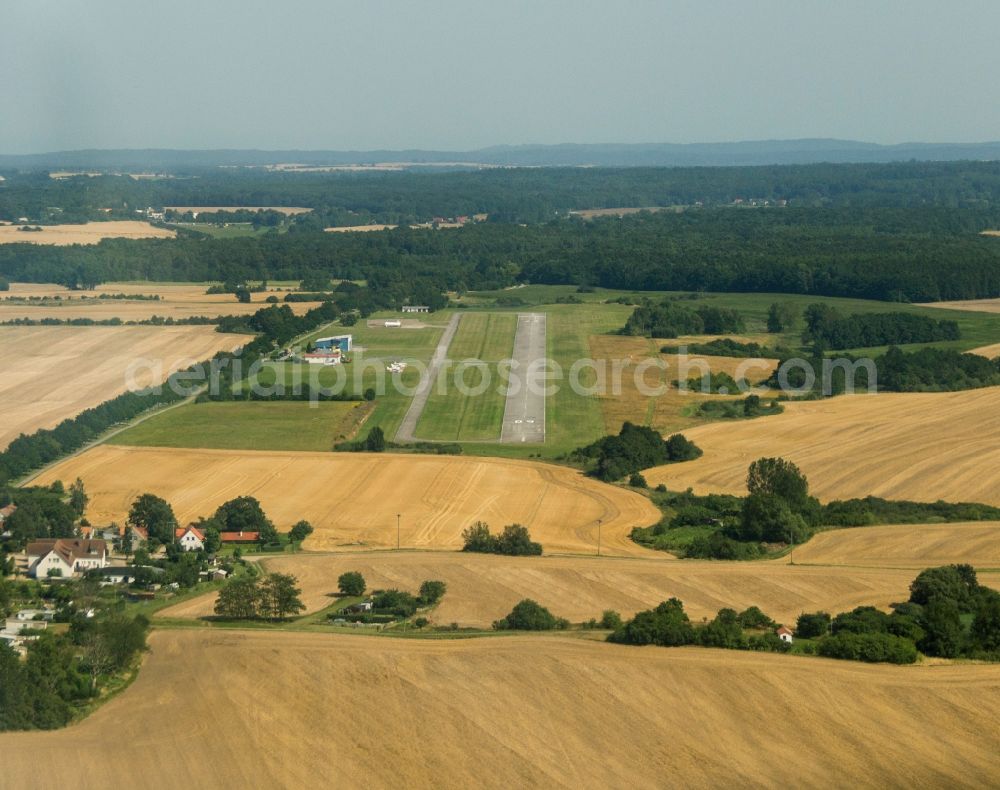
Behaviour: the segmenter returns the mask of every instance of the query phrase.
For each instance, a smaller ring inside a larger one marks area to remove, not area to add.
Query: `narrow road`
[[[511,372],[520,378],[520,387],[508,389],[500,439],[501,443],[543,443],[545,439],[545,381],[541,370],[533,372],[529,382],[528,367],[546,358],[546,315],[542,313],[519,314],[512,358],[518,364]]]
[[[444,331],[426,372],[421,380],[395,436],[395,442],[409,442],[418,441],[415,435],[416,426],[425,407],[441,366],[447,358],[448,349],[457,330],[461,317],[461,313],[454,313]]]

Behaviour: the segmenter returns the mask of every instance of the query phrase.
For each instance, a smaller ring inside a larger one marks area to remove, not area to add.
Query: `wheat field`
[[[590,552],[596,549],[600,519],[604,553],[631,556],[654,554],[628,539],[632,527],[657,522],[661,513],[644,496],[590,479],[571,469],[524,461],[453,456],[296,452],[269,452],[122,447],[104,445],[65,461],[39,475],[39,483],[82,478],[91,497],[87,515],[94,523],[123,522],[133,499],[147,491],[168,499],[182,523],[210,514],[224,501],[240,495],[254,495],[281,530],[303,518],[317,529],[305,544],[310,549],[352,549],[396,546],[399,513],[402,547],[459,549],[462,530],[478,519],[488,522],[496,532],[509,523],[523,523],[548,552]]]
[[[60,246],[76,244],[90,245],[99,243],[104,238],[115,238],[137,239],[146,238],[173,238],[177,233],[172,230],[156,227],[145,221],[131,220],[89,222],[81,224],[43,225],[41,231],[20,231],[21,224],[0,225],[0,244],[19,243],[47,244]],[[28,223],[32,228],[37,226]]]
[[[744,494],[747,466],[759,457],[780,456],[796,463],[808,477],[812,493],[825,500],[875,495],[891,499],[971,501],[1000,505],[1000,387],[949,393],[888,393],[842,396],[825,400],[786,404],[784,414],[742,421],[715,423],[684,431],[705,453],[695,461],[658,467],[644,473],[651,486],[662,483],[673,491],[691,487],[698,493],[717,492]]]
[[[395,588],[416,593],[424,580],[445,580],[449,592],[427,617],[438,626],[456,623],[464,627],[487,627],[508,613],[519,600],[530,597],[571,622],[584,622],[611,608],[627,618],[672,597],[680,598],[693,619],[711,618],[723,606],[741,610],[755,604],[778,621],[792,625],[801,612],[823,610],[836,613],[864,605],[886,608],[891,603],[908,599],[913,569],[847,568],[787,564],[787,560],[771,562],[735,563],[685,560],[593,557],[505,557],[455,552],[381,552],[331,555],[298,554],[264,560],[267,571],[295,574],[303,591],[303,600],[309,613],[333,604],[339,575],[350,570],[363,573],[369,590]],[[161,610],[161,617],[193,619],[213,614],[215,592]],[[982,573],[981,583],[1000,588],[1000,573]],[[796,550],[796,562],[801,563],[805,547]]]
[[[157,327],[146,326],[124,327],[37,326],[33,327],[0,327],[0,415],[0,450],[20,434],[51,427],[130,388],[128,370],[142,359],[130,381],[136,388],[163,381],[172,371],[211,357],[219,350],[230,350],[244,342],[243,336],[217,333],[209,326]]]
[[[375,637],[243,631],[168,630],[154,632],[143,670],[133,685],[83,722],[61,731],[0,734],[4,784],[11,787],[157,788],[388,787],[718,787],[980,787],[995,786],[1000,770],[1000,665],[894,667],[694,648],[632,648],[567,637],[525,636],[434,642]]]

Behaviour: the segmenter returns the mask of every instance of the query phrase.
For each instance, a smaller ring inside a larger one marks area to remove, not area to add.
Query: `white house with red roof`
[[[782,641],[791,644],[793,641],[793,632],[789,629],[783,625],[776,628],[776,633]]]
[[[205,537],[204,533],[193,525],[189,525],[184,528],[177,528],[175,531],[175,537],[183,551],[195,551],[204,549],[205,541]]]
[[[46,539],[30,542],[26,548],[29,573],[37,578],[55,576],[67,578],[97,568],[105,568],[108,563],[107,543],[103,540],[67,539]]]

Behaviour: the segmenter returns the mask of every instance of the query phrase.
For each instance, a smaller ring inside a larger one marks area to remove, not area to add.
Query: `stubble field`
[[[21,434],[52,426],[125,391],[130,386],[125,374],[138,359],[147,362],[136,369],[133,382],[137,388],[164,381],[170,373],[195,362],[210,358],[218,351],[231,349],[243,342],[243,336],[218,333],[211,327],[93,327],[40,326],[38,327],[0,327],[0,415],[0,449]]]
[[[118,447],[103,445],[54,466],[39,477],[39,483],[82,478],[91,498],[87,516],[96,523],[123,522],[134,498],[147,491],[168,499],[182,523],[211,514],[220,503],[240,495],[254,495],[281,530],[304,518],[317,529],[306,545],[314,549],[395,547],[397,514],[401,514],[401,545],[410,548],[461,548],[461,531],[477,520],[487,521],[495,531],[514,521],[525,525],[548,552],[590,552],[596,548],[599,519],[603,521],[602,536],[605,553],[632,556],[652,554],[627,538],[632,527],[657,522],[660,512],[643,496],[590,479],[573,470],[536,463],[483,458],[380,454],[267,452]]]
[[[264,301],[271,293],[253,293],[251,303],[241,303],[231,294],[206,294],[208,284],[168,284],[152,283],[106,283],[91,291],[72,291],[60,285],[48,284],[13,283],[9,292],[0,292],[0,322],[18,319],[35,319],[54,318],[68,320],[82,318],[98,320],[118,318],[125,322],[146,320],[156,316],[178,319],[200,316],[213,317],[224,315],[249,315],[266,306]],[[160,300],[100,299],[101,294],[160,295]],[[296,314],[302,314],[317,306],[319,302],[296,302],[289,305]],[[43,297],[32,302],[9,299],[4,297]],[[283,293],[277,293],[278,299],[283,298]]]
[[[99,243],[104,238],[115,238],[137,239],[146,238],[172,238],[176,235],[175,231],[156,227],[145,221],[124,220],[120,221],[92,222],[81,224],[46,225],[38,226],[28,223],[32,227],[41,227],[42,231],[20,231],[21,224],[0,225],[0,244],[17,243],[48,244],[61,246],[76,244],[90,245]]]
[[[5,780],[13,787],[300,787],[317,785],[383,787],[610,787],[661,787],[674,776],[690,787],[787,786],[790,776],[814,787],[992,787],[1000,770],[999,696],[1000,667],[991,665],[890,667],[702,649],[629,648],[564,637],[528,637],[436,642],[314,634],[174,630],[154,632],[143,671],[130,689],[78,725],[62,731],[0,734]]]
[[[265,560],[267,570],[296,575],[303,592],[303,601],[311,613],[334,603],[338,576],[346,571],[361,571],[370,590],[396,588],[416,593],[423,580],[435,579],[447,582],[449,592],[428,616],[435,625],[490,628],[492,622],[506,615],[518,601],[530,597],[571,622],[584,622],[611,608],[626,618],[674,596],[682,600],[692,619],[712,618],[724,606],[742,610],[754,604],[778,621],[791,625],[802,611],[847,611],[862,605],[886,608],[890,603],[906,600],[915,571],[904,569],[815,567],[784,562],[733,563],[673,560],[663,553],[654,558],[560,557],[503,557],[455,552],[369,552],[356,554],[324,555],[297,554]],[[213,615],[215,592],[161,610],[162,617],[191,619]],[[1000,588],[1000,574],[982,573],[981,583]]]
[[[883,393],[876,395],[839,396],[828,400],[785,404],[785,413],[758,419],[700,426],[684,431],[705,453],[695,461],[654,468],[645,473],[650,486],[662,483],[674,491],[692,487],[696,493],[744,493],[747,466],[759,457],[780,456],[796,463],[809,479],[811,493],[825,500],[875,495],[891,499],[969,501],[1000,505],[1000,387],[949,393]]]

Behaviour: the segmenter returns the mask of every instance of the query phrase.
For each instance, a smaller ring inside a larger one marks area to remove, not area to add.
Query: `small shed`
[[[782,641],[791,644],[793,641],[793,632],[789,629],[783,625],[777,628],[776,633]]]

